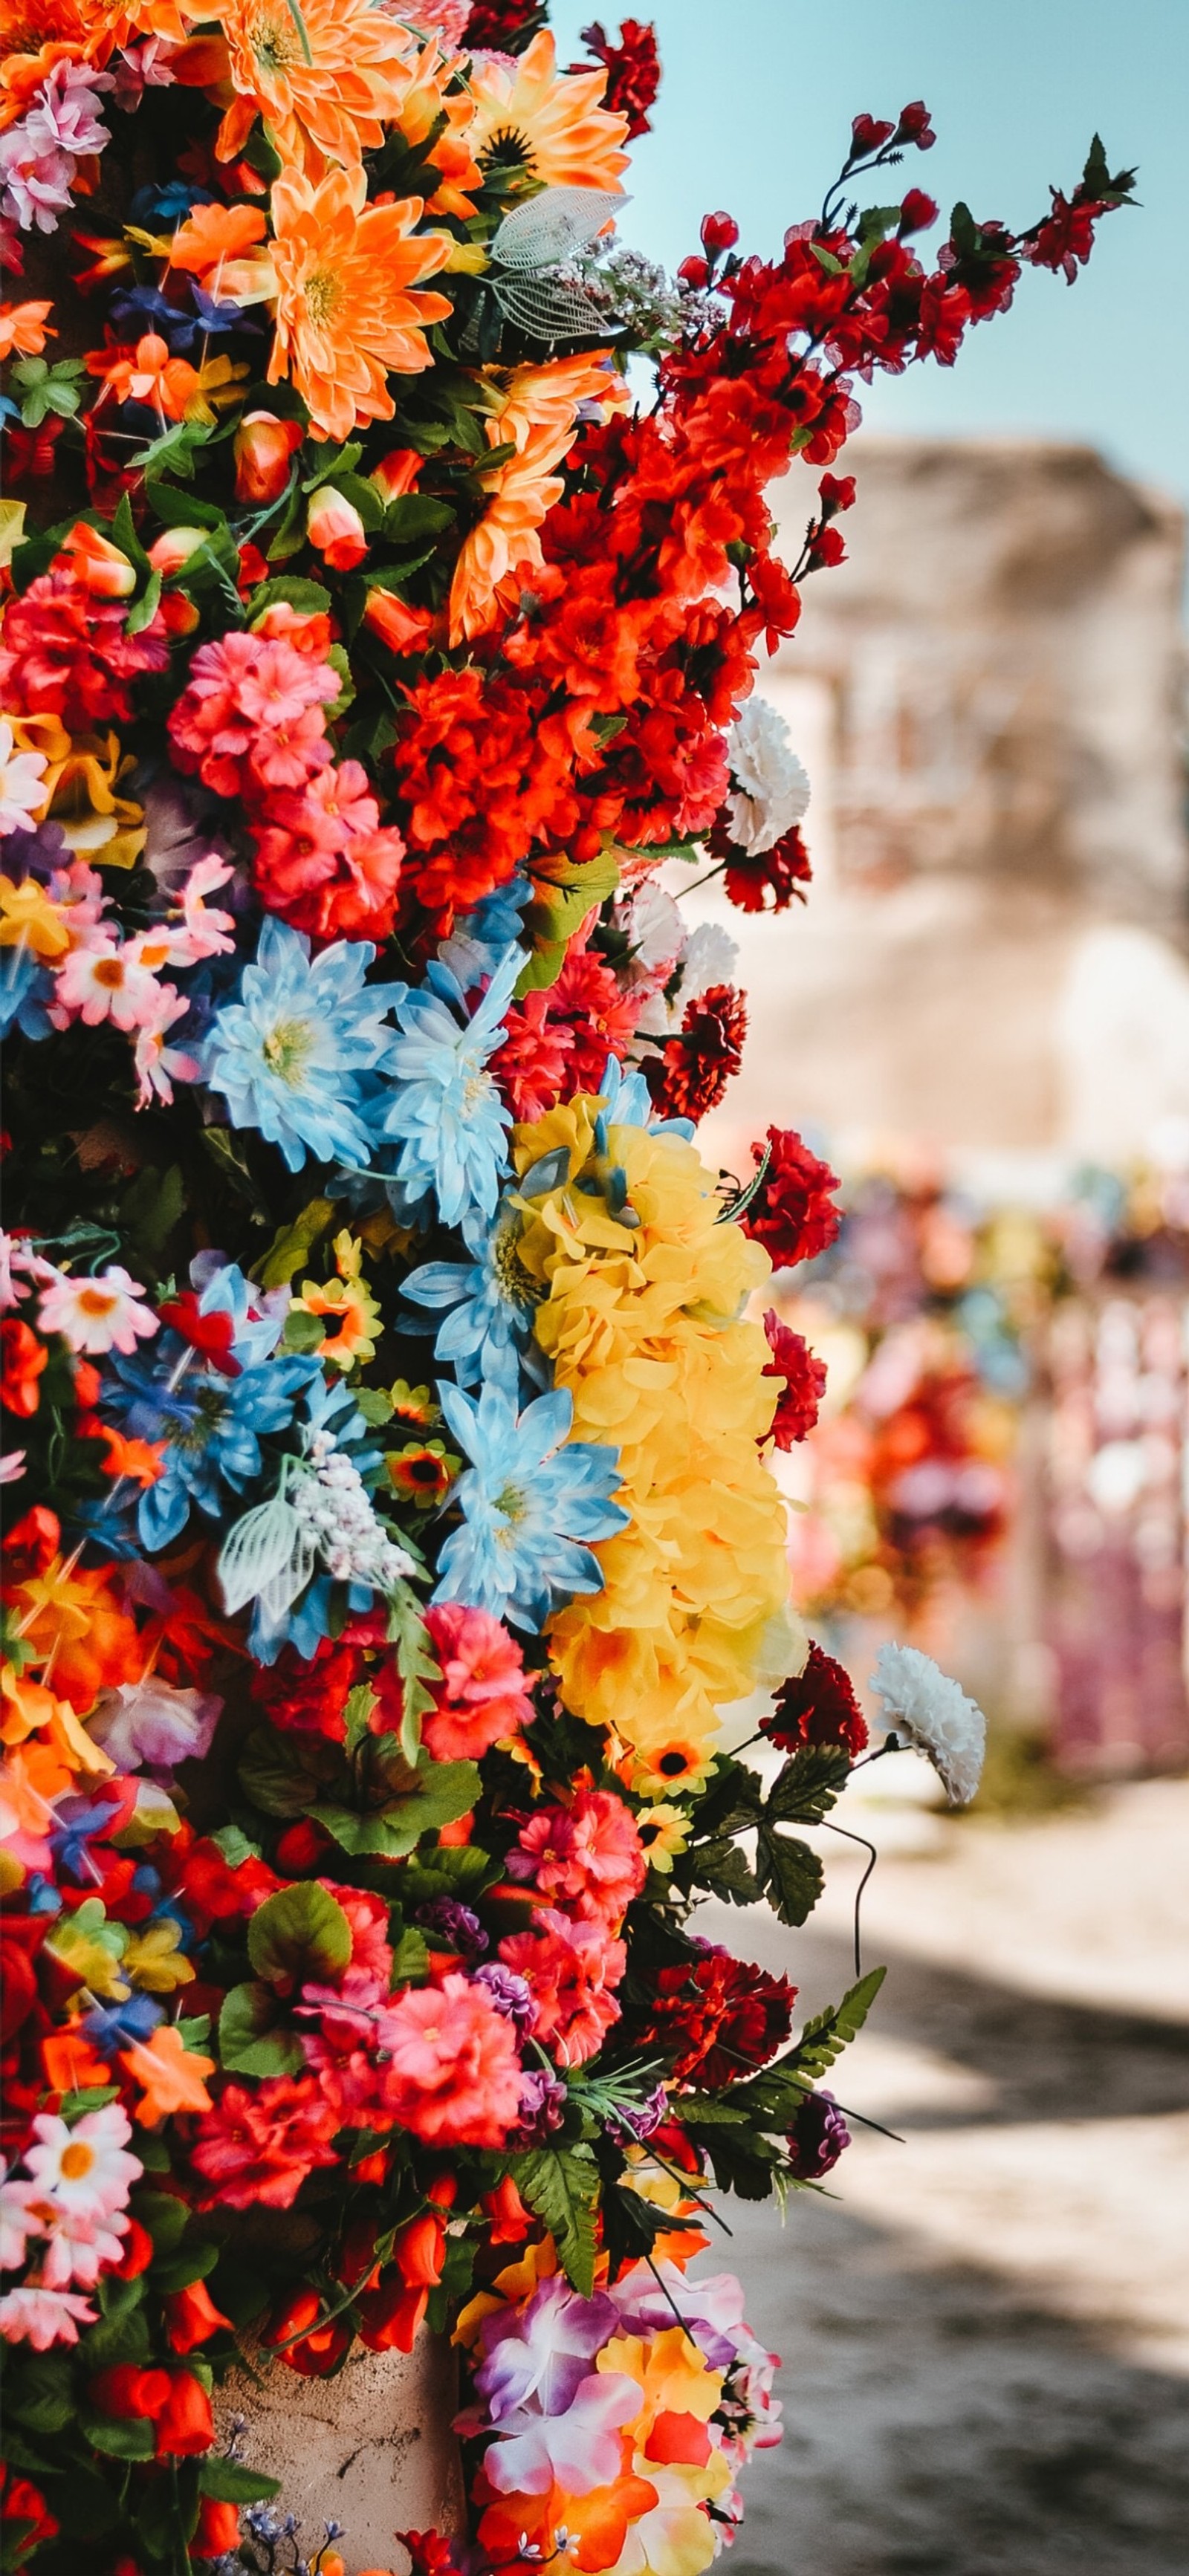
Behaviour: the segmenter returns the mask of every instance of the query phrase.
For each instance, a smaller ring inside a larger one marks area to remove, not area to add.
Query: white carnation
[[[684,935],[684,925],[678,905],[666,891],[654,882],[646,882],[629,899],[620,901],[615,908],[615,924],[629,940],[634,951],[633,969],[652,975],[661,969],[670,969],[681,951]]]
[[[682,1009],[689,1001],[699,998],[712,986],[733,983],[739,955],[738,945],[727,931],[715,923],[704,923],[694,927],[683,953],[680,998]]]
[[[871,1683],[880,1701],[883,1721],[903,1743],[924,1752],[940,1776],[951,1806],[967,1805],[977,1792],[985,1753],[986,1721],[981,1708],[921,1650],[889,1642],[881,1648]]]
[[[728,760],[737,791],[726,799],[732,838],[749,856],[767,851],[805,815],[811,795],[807,774],[792,750],[789,729],[777,710],[754,696],[747,701],[727,736]]]

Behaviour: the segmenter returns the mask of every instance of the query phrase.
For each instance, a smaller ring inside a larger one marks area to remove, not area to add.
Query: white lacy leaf
[[[218,1578],[228,1616],[252,1601],[264,1600],[272,1615],[282,1615],[313,1571],[314,1552],[294,1505],[279,1494],[245,1514],[228,1533],[219,1557]]]
[[[559,264],[593,240],[611,218],[629,201],[616,192],[569,185],[545,189],[504,217],[491,243],[491,256],[502,266],[522,270],[534,270]]]
[[[549,342],[564,338],[607,337],[614,325],[604,309],[578,287],[565,282],[536,277],[492,279],[492,292],[505,318],[534,339]]]

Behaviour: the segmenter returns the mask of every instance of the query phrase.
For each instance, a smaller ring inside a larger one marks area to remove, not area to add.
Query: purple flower
[[[803,2102],[787,2141],[794,2177],[804,2181],[816,2180],[831,2171],[851,2141],[847,2124],[831,2093],[822,2091],[808,2094]]]
[[[668,2097],[663,2083],[659,2083],[643,2103],[635,2104],[625,2101],[618,2103],[613,2114],[609,2115],[607,2125],[610,2134],[622,2143],[631,2141],[642,2143],[653,2136],[668,2117]]]
[[[486,1988],[495,2009],[513,2021],[520,2028],[526,2027],[533,2017],[535,2006],[530,1987],[526,1979],[499,1963],[493,1962],[477,1968],[473,1982]]]
[[[490,1945],[479,1919],[472,1910],[456,1899],[443,1896],[422,1905],[417,1911],[415,1919],[420,1924],[441,1933],[469,1966],[483,1958]]]
[[[522,2075],[518,2123],[509,2143],[518,2149],[542,2145],[562,2126],[567,2098],[565,2086],[546,2068],[523,2069]]]

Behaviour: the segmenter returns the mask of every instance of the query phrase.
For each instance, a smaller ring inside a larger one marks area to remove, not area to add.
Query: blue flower
[[[434,1346],[436,1359],[452,1368],[461,1386],[491,1381],[515,1401],[519,1393],[522,1369],[540,1386],[548,1383],[545,1360],[533,1342],[533,1322],[543,1291],[524,1268],[517,1251],[522,1219],[505,1199],[491,1224],[473,1216],[464,1220],[462,1231],[472,1258],[469,1262],[434,1262],[422,1265],[403,1281],[404,1293],[418,1305],[445,1313]]]
[[[484,897],[473,912],[456,923],[450,938],[438,949],[439,959],[456,978],[465,993],[495,973],[509,944],[523,939],[522,914],[534,891],[530,881],[519,874]]]
[[[205,1079],[225,1096],[233,1127],[253,1127],[279,1147],[291,1172],[299,1169],[308,1157],[357,1165],[368,1161],[369,1139],[358,1114],[361,1094],[358,1075],[377,1066],[389,1033],[382,1027],[388,1011],[407,988],[397,983],[366,988],[362,979],[376,952],[368,942],[337,942],[311,962],[308,940],[270,915],[262,925],[255,962],[242,971],[238,1001],[219,1010],[201,1054]]]
[[[259,1479],[264,1463],[260,1437],[288,1429],[300,1394],[321,1372],[314,1357],[298,1355],[243,1365],[234,1377],[201,1361],[179,1335],[167,1331],[152,1345],[152,1358],[114,1354],[104,1389],[106,1406],[136,1437],[166,1443],[162,1476],[139,1498],[138,1527],[142,1546],[155,1553],[184,1530],[192,1502],[212,1522],[226,1518],[226,1490],[240,1494]]]
[[[619,1481],[618,1450],[597,1443],[565,1443],[573,1418],[572,1397],[564,1388],[535,1399],[518,1418],[512,1400],[495,1385],[486,1385],[477,1402],[444,1381],[437,1392],[451,1436],[474,1462],[458,1481],[453,1496],[465,1518],[441,1548],[436,1601],[456,1600],[485,1610],[520,1627],[539,1630],[552,1610],[577,1595],[599,1592],[605,1578],[589,1543],[626,1528],[630,1516],[611,1499]]]
[[[53,997],[54,977],[27,946],[15,945],[0,952],[0,1038],[7,1038],[15,1026],[32,1041],[51,1034],[51,1025],[45,1005]]]
[[[370,1104],[378,1136],[399,1141],[400,1150],[389,1193],[396,1214],[408,1219],[433,1192],[445,1224],[454,1225],[472,1208],[489,1217],[494,1211],[506,1162],[505,1134],[511,1120],[486,1061],[501,1042],[501,1025],[524,961],[523,951],[514,946],[505,952],[480,1003],[468,1020],[461,985],[440,960],[429,967],[425,987],[402,998],[396,1012],[400,1034],[390,1042],[383,1062],[387,1081]]]
[[[165,2006],[146,1993],[136,1992],[124,2001],[108,2006],[97,2005],[82,2018],[82,2029],[105,2053],[114,2054],[117,2047],[127,2048],[149,2039],[152,2032],[165,2018]]]

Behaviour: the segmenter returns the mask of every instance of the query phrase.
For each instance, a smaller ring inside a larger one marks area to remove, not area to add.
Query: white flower
[[[37,1316],[43,1332],[60,1334],[75,1352],[101,1356],[114,1348],[127,1356],[134,1353],[137,1339],[151,1337],[158,1329],[157,1318],[148,1306],[137,1302],[144,1292],[121,1265],[114,1265],[96,1277],[58,1272],[42,1293]]]
[[[88,1733],[109,1753],[123,1774],[146,1766],[155,1772],[168,1772],[185,1759],[202,1759],[208,1753],[223,1702],[217,1695],[175,1687],[154,1676],[139,1683],[103,1689],[88,1722]]]
[[[985,1749],[986,1721],[981,1708],[921,1650],[888,1642],[881,1648],[871,1683],[880,1701],[883,1721],[905,1745],[924,1751],[942,1781],[951,1806],[968,1805],[978,1789]]]
[[[35,2223],[28,2210],[29,2199],[36,2194],[36,2186],[30,2181],[7,2178],[0,2182],[0,2270],[10,2271],[20,2268],[25,2260],[27,2236],[34,2231]]]
[[[16,830],[30,827],[34,815],[45,801],[45,791],[42,782],[47,765],[47,756],[39,752],[16,752],[12,726],[0,719],[0,836],[6,836]]]
[[[42,2196],[51,2196],[60,2207],[93,2222],[110,2218],[125,2207],[130,2189],[143,2170],[140,2159],[123,2151],[133,2131],[122,2106],[114,2103],[88,2113],[70,2127],[59,2115],[38,2114],[32,2124],[38,2143],[27,2150],[24,2161]]]
[[[104,2226],[50,2200],[34,2201],[29,2212],[43,2227],[47,2241],[40,2265],[40,2281],[49,2290],[63,2290],[73,2285],[86,2289],[95,2288],[102,2267],[118,2264],[124,2253],[121,2237],[129,2231],[129,2218],[121,2212]]]
[[[78,2325],[95,2323],[96,2311],[88,2301],[74,2294],[42,2288],[34,2283],[10,2290],[0,2300],[0,2337],[10,2343],[29,2341],[37,2352],[45,2351],[55,2343],[76,2344],[78,2340]]]
[[[728,759],[737,790],[726,800],[733,841],[750,856],[768,850],[805,816],[811,792],[808,777],[792,750],[789,729],[777,711],[760,698],[749,698],[727,736]]]
[[[682,956],[679,999],[682,1009],[692,1000],[700,998],[712,985],[733,984],[739,957],[738,945],[726,930],[717,924],[704,923],[697,926],[690,935]]]
[[[670,969],[682,951],[684,926],[678,904],[665,890],[654,882],[643,884],[630,898],[622,898],[616,903],[614,915],[615,925],[629,941],[634,952],[631,970],[634,978],[645,975],[651,978],[661,969]]]

